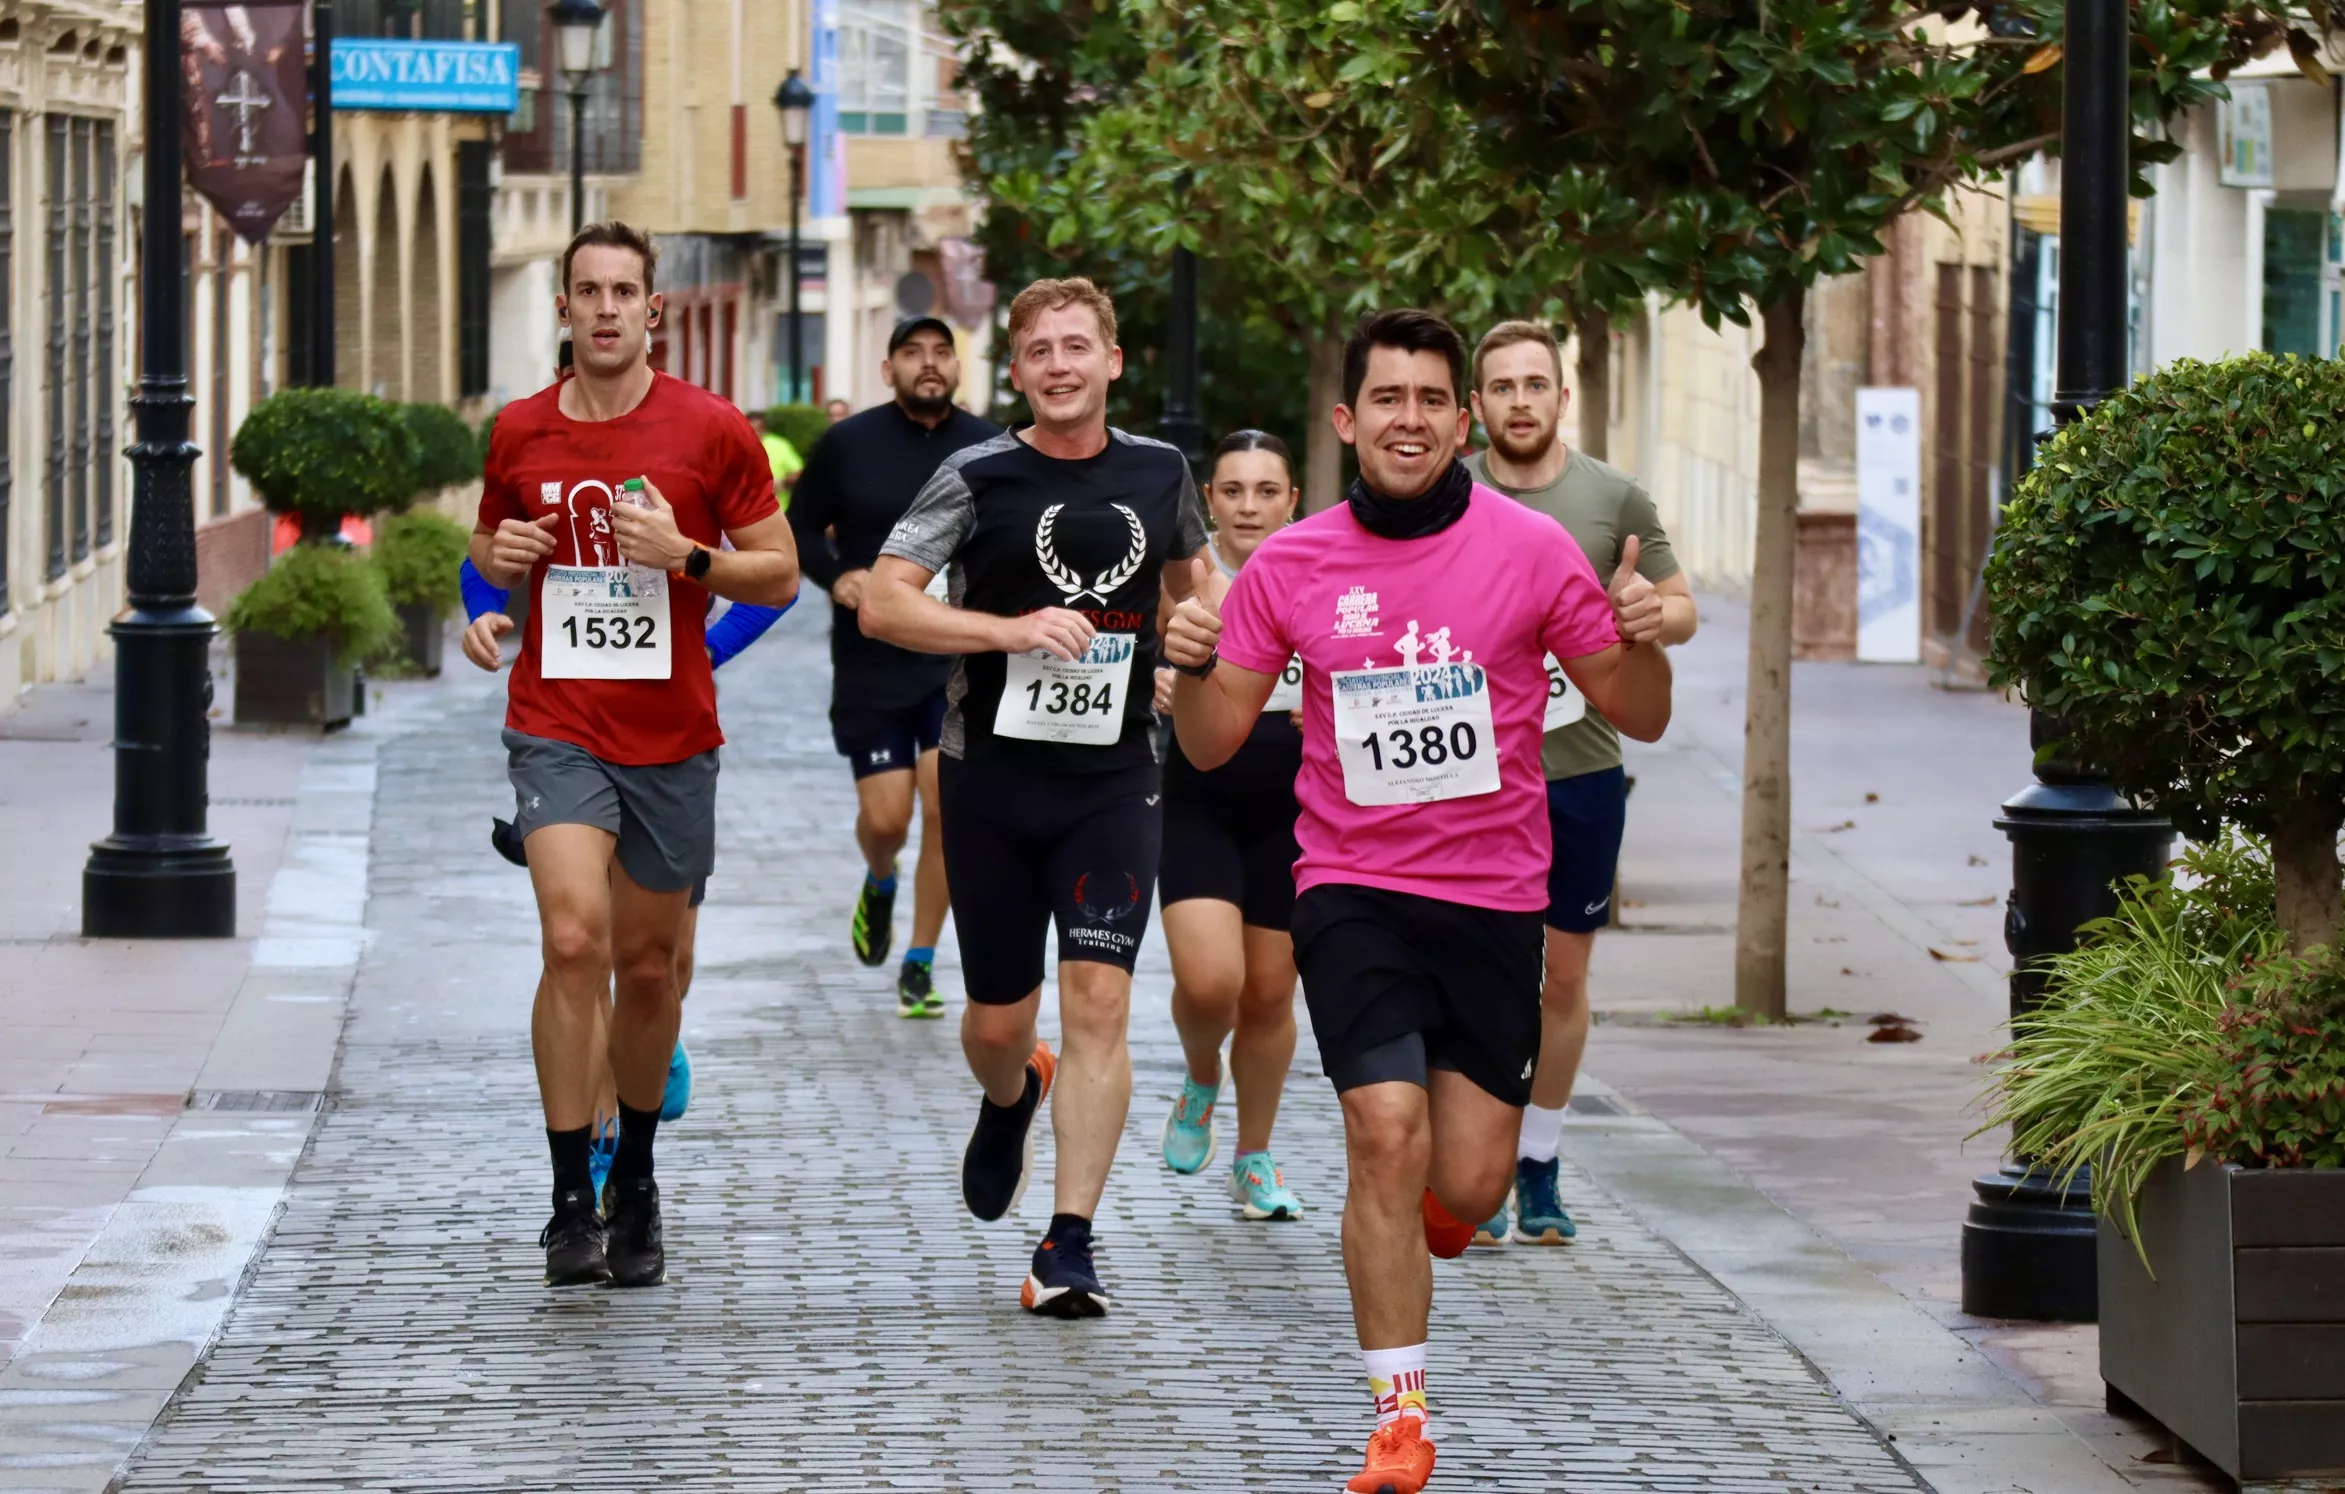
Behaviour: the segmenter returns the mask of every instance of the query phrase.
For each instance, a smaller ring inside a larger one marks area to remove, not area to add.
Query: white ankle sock
[[[1554,1160],[1558,1153],[1562,1125],[1565,1112],[1564,1108],[1547,1109],[1533,1105],[1524,1109],[1520,1126],[1518,1156],[1524,1160],[1546,1162]]]
[[[1404,1414],[1415,1415],[1425,1420],[1421,1433],[1429,1429],[1429,1415],[1425,1393],[1426,1344],[1361,1352],[1376,1403],[1378,1427],[1382,1426]]]

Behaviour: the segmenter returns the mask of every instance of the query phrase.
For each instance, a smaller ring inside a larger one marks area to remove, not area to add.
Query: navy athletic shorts
[[[1627,792],[1624,768],[1618,766],[1545,784],[1553,844],[1546,925],[1562,932],[1591,933],[1610,922],[1618,859],[1624,831]]]

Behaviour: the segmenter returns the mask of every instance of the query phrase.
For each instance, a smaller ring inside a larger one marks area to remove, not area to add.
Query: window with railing
[[[840,8],[838,128],[849,134],[907,135],[913,106],[913,62],[917,51],[919,14],[912,0],[849,0]]]

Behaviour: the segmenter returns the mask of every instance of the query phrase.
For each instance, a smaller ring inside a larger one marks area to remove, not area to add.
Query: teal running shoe
[[[1234,1160],[1229,1184],[1232,1197],[1239,1204],[1243,1218],[1260,1221],[1280,1221],[1298,1218],[1302,1211],[1302,1201],[1283,1183],[1283,1174],[1272,1154],[1268,1150],[1238,1155]]]
[[[1477,1226],[1471,1244],[1479,1246],[1496,1246],[1505,1244],[1509,1236],[1508,1211],[1512,1200],[1511,1191],[1509,1199],[1501,1204],[1497,1213],[1489,1220]]]
[[[1177,1173],[1194,1174],[1206,1167],[1216,1154],[1218,1136],[1215,1118],[1219,1085],[1204,1086],[1184,1077],[1182,1091],[1162,1130],[1162,1153],[1167,1166]]]
[[[662,1122],[673,1122],[684,1116],[691,1100],[693,1088],[692,1066],[684,1042],[680,1037],[672,1053],[659,1114]]]
[[[1520,1159],[1517,1164],[1516,1211],[1513,1239],[1525,1244],[1562,1245],[1576,1239],[1576,1225],[1560,1202],[1558,1188],[1559,1162],[1555,1158],[1542,1162]]]
[[[616,1115],[606,1119],[598,1126],[590,1143],[590,1174],[594,1199],[601,1200],[604,1195],[606,1181],[614,1163],[618,1143],[619,1123]]]

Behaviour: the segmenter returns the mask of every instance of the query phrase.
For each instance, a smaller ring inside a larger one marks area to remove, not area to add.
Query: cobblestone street
[[[1113,1316],[1088,1325],[1033,1321],[1017,1310],[1016,1289],[1049,1203],[1039,1185],[1009,1222],[981,1227],[960,1208],[956,1165],[977,1100],[950,1023],[896,1019],[891,969],[863,971],[847,952],[853,791],[828,739],[824,609],[803,606],[722,676],[728,747],[719,852],[685,1024],[699,1085],[689,1116],[661,1134],[671,1282],[662,1290],[550,1292],[539,1283],[547,1172],[526,1034],[537,937],[526,881],[487,848],[488,817],[511,809],[496,732],[504,691],[461,665],[380,749],[366,955],[332,1094],[277,1225],[215,1347],[129,1468],[127,1490],[1335,1490],[1356,1466],[1370,1413],[1350,1330],[1337,1241],[1343,1170],[1338,1113],[1306,1033],[1279,1127],[1278,1154],[1310,1211],[1293,1225],[1242,1224],[1218,1187],[1229,1145],[1204,1177],[1176,1178],[1156,1158],[1156,1132],[1179,1078],[1160,931],[1152,930],[1133,1005],[1136,1100],[1097,1230]],[[1913,1490],[1917,1479],[1797,1354],[1708,1276],[1567,1166],[1565,1197],[1584,1227],[1576,1249],[1483,1251],[1438,1267],[1431,1372],[1440,1490]],[[938,985],[960,1001],[949,930]]]

